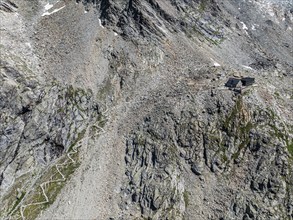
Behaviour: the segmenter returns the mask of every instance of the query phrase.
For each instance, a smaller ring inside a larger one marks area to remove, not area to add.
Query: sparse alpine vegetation
[[[44,219],[90,219],[133,220],[144,219],[163,220],[170,219],[178,220],[245,219],[250,220],[293,219],[293,143],[292,54],[293,6],[290,1],[260,0],[197,0],[191,1],[169,0],[0,0],[0,202],[0,218],[25,220]],[[242,83],[249,78],[252,83]]]

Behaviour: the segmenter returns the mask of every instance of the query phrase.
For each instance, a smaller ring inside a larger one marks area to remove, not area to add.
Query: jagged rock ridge
[[[158,0],[42,1],[1,0],[0,5],[1,32],[0,75],[0,174],[1,200],[0,217],[6,219],[200,219],[293,219],[292,139],[293,135],[292,70],[292,3],[288,1],[247,1],[226,0],[194,1]],[[250,76],[255,78],[256,83],[239,94],[224,87],[225,82],[231,77]]]

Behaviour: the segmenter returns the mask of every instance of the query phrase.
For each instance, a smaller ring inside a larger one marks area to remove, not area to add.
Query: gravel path
[[[118,215],[119,208],[117,202],[119,199],[120,185],[124,170],[123,157],[124,150],[123,138],[118,137],[117,134],[118,127],[115,119],[112,119],[111,124],[107,124],[105,128],[106,132],[102,132],[96,140],[89,140],[85,138],[89,143],[88,145],[81,148],[81,159],[82,163],[72,178],[67,184],[52,206],[41,215],[38,219],[106,219],[114,215]],[[112,213],[108,213],[109,207],[112,207]]]

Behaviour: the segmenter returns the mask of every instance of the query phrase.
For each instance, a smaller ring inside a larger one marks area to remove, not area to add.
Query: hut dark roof
[[[240,81],[240,79],[234,78],[228,78],[230,79],[226,82],[225,86],[231,88],[235,88],[238,84]]]
[[[243,86],[248,86],[252,85],[255,81],[255,78],[247,77],[245,77],[241,79],[241,82]]]

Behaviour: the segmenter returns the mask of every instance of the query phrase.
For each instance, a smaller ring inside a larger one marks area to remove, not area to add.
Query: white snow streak
[[[64,8],[65,8],[65,5],[61,7],[61,8],[53,10],[52,12],[46,12],[41,15],[44,16],[45,16],[53,14],[59,11]]]
[[[240,22],[242,25],[242,29],[244,30],[248,30],[248,28],[244,22]]]
[[[102,21],[99,19],[98,18],[99,24],[103,29],[105,27],[102,25]]]
[[[244,69],[254,70],[254,69],[248,66],[242,65],[242,67],[246,68]]]
[[[219,67],[222,66],[211,58],[210,59],[214,62],[213,65],[215,67]]]
[[[44,7],[45,11],[47,11],[53,7],[53,4],[47,3]]]

